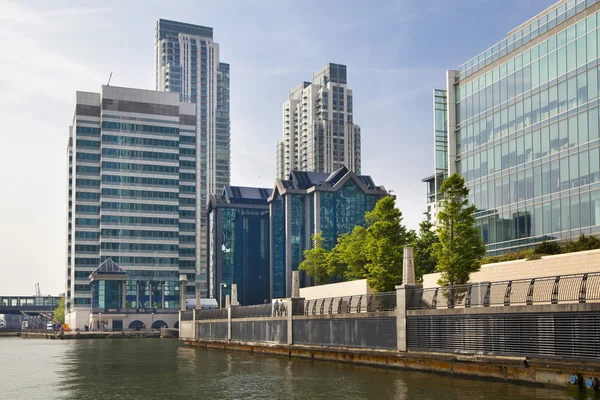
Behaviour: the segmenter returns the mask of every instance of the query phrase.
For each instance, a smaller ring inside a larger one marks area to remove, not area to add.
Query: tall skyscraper
[[[352,91],[347,88],[347,69],[345,65],[329,63],[313,75],[312,82],[303,82],[291,91],[283,106],[283,140],[277,143],[277,178],[286,180],[292,170],[330,173],[344,166],[359,174],[361,169],[361,154],[360,127],[353,122],[353,100]]]
[[[470,191],[469,202],[477,206],[476,223],[487,246],[489,256],[533,245],[538,242],[600,233],[599,61],[600,51],[600,4],[595,0],[562,0],[508,33],[508,37],[465,63],[457,70],[448,71],[446,90],[435,90],[435,174],[427,179],[430,205],[436,206],[441,180],[456,171],[463,176]]]
[[[134,312],[139,318],[157,309],[160,313],[176,315],[180,302],[179,274],[185,274],[189,285],[185,292],[193,297],[196,266],[196,229],[201,214],[197,208],[196,159],[196,108],[194,104],[180,102],[178,94],[107,86],[102,86],[100,93],[77,92],[75,109],[67,147],[68,165],[68,222],[66,284],[67,322],[71,327],[80,329],[89,324],[91,313],[114,314],[112,318],[123,323],[127,321],[127,312]],[[124,298],[120,309],[104,310],[93,304],[89,275],[109,258],[127,274],[123,290],[113,285],[112,298]]]
[[[155,58],[156,90],[177,92],[181,101],[195,103],[198,117],[197,132],[199,140],[195,166],[198,191],[197,211],[200,215],[200,224],[196,227],[198,250],[196,266],[199,277],[196,281],[197,298],[207,296],[207,250],[206,246],[207,224],[206,209],[209,195],[220,193],[223,187],[230,184],[230,170],[231,166],[230,153],[230,75],[229,64],[220,62],[219,45],[213,41],[213,28],[160,19],[156,26]]]

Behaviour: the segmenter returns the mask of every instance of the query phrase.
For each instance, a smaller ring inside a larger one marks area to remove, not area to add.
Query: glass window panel
[[[560,191],[560,186],[559,165],[559,160],[555,160],[551,162],[551,183],[550,181],[551,187],[550,186],[551,193],[555,193],[559,191]]]
[[[598,107],[591,109],[588,112],[588,130],[589,140],[594,140],[598,139],[599,135],[598,123],[599,123]]]
[[[548,82],[548,58],[546,57],[542,57],[539,62],[540,62],[539,66],[540,70],[540,84],[544,84]]]
[[[586,64],[587,62],[587,56],[586,58],[587,49],[586,38],[587,37],[583,36],[578,39],[577,40],[577,67],[582,66]]]
[[[569,110],[574,108],[577,107],[577,77],[571,77],[567,82],[567,96],[568,108]]]
[[[586,62],[594,61],[597,57],[597,38],[595,30],[594,32],[589,33],[587,36],[587,53]]]
[[[579,185],[579,161],[578,156],[579,155],[575,154],[569,157],[569,167],[570,187],[573,188],[578,187]]]
[[[568,119],[568,124],[569,140],[568,147],[572,147],[577,146],[578,142],[577,118],[577,116],[573,116]]]
[[[581,144],[589,142],[588,129],[587,113],[583,112],[579,114],[578,115],[578,131],[579,135],[578,144]]]
[[[588,100],[592,100],[598,97],[598,79],[597,70],[598,69],[594,68],[592,69],[587,71],[587,82],[588,96]]]
[[[540,97],[541,115],[541,121],[548,119],[549,107],[548,90],[546,89],[540,93]]]
[[[498,145],[494,147],[494,168],[496,172],[500,171],[502,168],[502,150],[501,145]]]
[[[532,232],[533,236],[541,236],[543,233],[543,219],[542,206],[543,205],[539,204],[535,206],[534,205],[534,210],[533,223]]]
[[[543,233],[546,234],[550,234],[552,231],[552,206],[551,202],[547,202],[542,204],[543,212]]]
[[[574,195],[569,198],[570,202],[570,224],[571,229],[579,229],[581,226],[581,220],[579,199],[579,195]]]
[[[589,177],[590,183],[600,182],[600,149],[598,147],[588,151],[588,155],[589,173]]]
[[[568,105],[568,103],[567,82],[561,82],[558,86],[558,112],[561,113],[567,111]]]
[[[546,127],[541,129],[541,147],[540,145],[541,153],[535,153],[540,155],[535,158],[546,156],[550,154],[550,146],[551,142],[550,133],[550,128]],[[554,139],[556,149],[558,149],[558,129],[555,129],[554,135],[556,136]],[[534,133],[534,149],[536,144],[535,139],[537,133],[538,135],[540,131],[536,130]]]
[[[557,57],[557,76],[561,76],[565,74],[566,73],[567,63],[567,51],[566,47],[562,46],[564,47],[559,48],[556,53],[557,54],[556,59]]]
[[[518,201],[518,192],[517,179],[517,175],[516,173],[512,173],[509,178],[510,178],[509,183],[510,181],[510,202],[513,203]]]
[[[567,50],[567,57],[566,55],[567,63],[567,72],[572,70],[576,68],[577,60],[577,49],[576,44],[575,42],[571,42],[566,46]]]
[[[552,202],[552,225],[551,232],[560,232],[561,230],[561,219],[560,204],[560,200],[555,200],[553,201]]]
[[[540,131],[538,130],[533,131],[533,158],[536,159],[548,154],[548,150],[550,145],[550,139],[548,135],[548,128],[546,128],[546,136],[544,139],[543,135],[540,135]],[[546,154],[544,154],[544,146],[546,150]],[[542,136],[541,143],[540,140],[540,136]],[[544,145],[544,140],[546,143]]]
[[[578,101],[578,105],[582,105],[586,103],[588,98],[587,95],[587,75],[586,73],[582,73],[577,76],[577,83],[578,87],[577,92]]]
[[[558,127],[559,141],[558,146],[558,151],[568,148],[568,127],[567,120],[563,120],[559,122]]]
[[[590,197],[589,193],[585,193],[580,195],[580,210],[579,210],[581,217],[581,227],[587,227],[591,225],[590,210]]]
[[[534,195],[534,187],[533,170],[532,168],[528,168],[525,173],[526,187],[526,198],[528,199],[532,199]]]
[[[569,198],[564,198],[560,200],[560,226],[559,226],[557,231],[565,230],[569,230],[570,228],[570,205]]]
[[[542,195],[542,167],[538,165],[533,168],[534,190],[534,197],[536,198]]]
[[[533,160],[533,148],[532,137],[532,133],[529,133],[524,136],[524,162],[528,162]]]
[[[591,226],[595,226],[600,225],[600,193],[599,189],[594,191],[590,192],[590,208]]]
[[[560,190],[566,190],[570,188],[569,167],[569,161],[568,157],[564,157],[559,160],[560,168]]]
[[[531,67],[531,76],[532,88],[534,88],[540,85],[540,84],[539,61],[536,61],[531,64],[530,69]]]
[[[516,139],[513,139],[509,141],[509,167],[512,167],[517,165]]]
[[[586,151],[579,153],[579,173],[580,185],[582,186],[586,185],[590,183],[589,172],[589,164],[588,153],[589,152]]]
[[[549,106],[549,113],[550,117],[557,115],[558,111],[558,87],[556,86],[552,86],[552,87],[548,89],[549,95],[549,100],[548,98]]]
[[[548,68],[548,80],[552,80],[557,78],[557,54],[558,53],[554,52],[550,54],[549,54],[547,58]]]

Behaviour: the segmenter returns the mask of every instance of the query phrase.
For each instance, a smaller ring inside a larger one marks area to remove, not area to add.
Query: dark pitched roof
[[[216,204],[230,204],[234,203],[243,204],[262,204],[266,205],[268,199],[271,195],[273,189],[251,187],[233,186],[228,185],[223,188],[222,194],[211,196]]]
[[[117,263],[115,263],[112,259],[108,258],[97,268],[90,274],[92,275],[103,274],[126,274],[126,270],[125,272]]]

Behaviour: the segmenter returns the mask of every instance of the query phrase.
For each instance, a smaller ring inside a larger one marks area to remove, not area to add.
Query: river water
[[[47,340],[39,339],[0,338],[0,399],[328,399],[384,399],[413,400],[446,399],[493,400],[508,399],[580,400],[592,398],[587,395],[572,395],[561,389],[551,389],[482,380],[466,379],[443,375],[298,359],[292,359],[183,347],[177,340],[169,339]]]

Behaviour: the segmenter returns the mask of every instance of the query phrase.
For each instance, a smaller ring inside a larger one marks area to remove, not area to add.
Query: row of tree
[[[311,249],[304,251],[304,259],[298,268],[314,278],[316,284],[362,279],[366,278],[370,287],[377,291],[389,291],[402,282],[403,260],[403,248],[411,245],[414,249],[416,279],[421,279],[424,274],[439,271],[442,275],[438,283],[442,285],[462,284],[468,282],[470,273],[479,270],[479,259],[485,254],[485,248],[478,231],[474,224],[475,205],[468,206],[468,190],[465,186],[463,178],[455,174],[445,180],[441,188],[442,198],[442,209],[438,214],[438,227],[435,231],[431,222],[425,221],[420,224],[419,231],[409,230],[402,224],[402,212],[395,207],[395,198],[390,196],[380,199],[374,209],[365,214],[365,224],[356,226],[351,233],[341,235],[334,245],[327,243],[320,233],[313,236]]]

